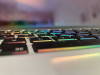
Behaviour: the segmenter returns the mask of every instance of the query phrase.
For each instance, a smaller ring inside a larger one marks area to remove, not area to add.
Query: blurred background
[[[15,22],[18,21],[17,24],[21,24],[37,26],[37,27],[42,25],[45,26],[77,26],[82,25],[80,26],[91,25],[100,25],[100,0],[0,0],[0,24],[1,26],[8,25],[8,23],[8,22],[12,22],[10,23],[9,24],[12,25],[10,24],[15,25],[14,21]]]

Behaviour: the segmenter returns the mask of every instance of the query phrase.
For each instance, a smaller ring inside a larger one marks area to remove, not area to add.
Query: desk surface
[[[73,56],[82,55],[91,54],[100,53],[100,48],[88,49],[79,50],[67,51],[50,52],[46,53],[34,53],[31,46],[30,48],[29,46],[29,54],[21,55],[16,55],[4,56],[0,56],[0,75],[58,75],[56,71],[53,63],[52,62],[53,59],[55,58],[62,57],[66,57]],[[85,66],[85,64],[87,65],[90,63],[84,63]],[[99,64],[97,62],[98,66]],[[68,71],[71,72],[71,70]],[[99,63],[100,61],[98,61]],[[95,64],[94,65],[95,67]]]

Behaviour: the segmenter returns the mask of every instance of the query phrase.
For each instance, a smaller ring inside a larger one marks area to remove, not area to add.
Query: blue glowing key
[[[65,33],[68,34],[75,33],[77,32],[71,31],[66,31]]]
[[[100,34],[92,34],[95,35],[100,35]]]
[[[98,37],[99,38],[100,40],[100,37]]]
[[[81,33],[90,33],[88,32],[78,32]]]
[[[80,38],[80,40],[87,40],[94,39],[96,38]]]
[[[55,33],[61,33],[63,31],[52,31]]]
[[[88,36],[90,34],[78,34],[78,36]]]
[[[60,33],[49,33],[52,34],[62,34]]]
[[[41,33],[50,32],[47,30],[40,30],[42,31],[38,31]]]

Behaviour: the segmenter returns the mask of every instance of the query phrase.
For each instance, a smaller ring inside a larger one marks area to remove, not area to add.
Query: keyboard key
[[[73,35],[59,35],[63,37],[68,36],[66,37],[71,36],[75,36]]]
[[[36,33],[38,31],[34,30],[32,31],[28,32],[30,33]]]
[[[71,30],[67,30],[66,29],[65,34],[75,34],[76,32]]]
[[[32,46],[33,47],[35,52],[44,52],[57,51],[68,50],[81,49],[91,48],[95,48],[100,47],[100,39],[97,39],[93,40],[89,41],[91,40],[76,40],[72,41],[60,42],[34,42]]]
[[[28,50],[26,44],[2,44],[0,47],[0,55],[10,55],[23,54],[27,54],[28,52]]]
[[[91,37],[89,38],[80,38],[80,40],[88,40],[95,39],[97,38]]]
[[[52,42],[52,40],[50,38],[46,37],[43,37],[39,38],[30,38],[31,43],[34,42]]]
[[[25,38],[19,38],[15,39],[4,39],[3,44],[8,44],[21,43],[26,43],[26,42]]]
[[[45,33],[49,32],[49,30],[39,30],[39,33]]]
[[[60,30],[56,31],[53,31],[53,33],[60,33],[64,31],[58,31]]]
[[[79,36],[89,36],[89,34],[76,34]]]
[[[54,39],[56,41],[70,41],[75,40],[75,38],[67,37],[54,37],[51,39]]]
[[[58,41],[71,41],[76,39],[58,39]]]
[[[34,41],[38,41],[40,39],[38,38],[30,38],[30,42],[33,43]]]
[[[62,34],[60,33],[49,33],[52,34]]]
[[[54,35],[47,35],[45,36],[40,36],[43,37],[57,37]]]
[[[47,34],[45,33],[36,33],[36,35]]]
[[[29,35],[27,34],[14,34],[18,36],[19,35]]]

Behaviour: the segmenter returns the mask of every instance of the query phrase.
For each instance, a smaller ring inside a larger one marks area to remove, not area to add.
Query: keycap
[[[28,38],[28,35],[18,35],[18,38]]]
[[[66,29],[65,34],[75,34],[76,32],[71,30],[67,30]]]
[[[43,37],[57,37],[54,35],[46,35],[44,36],[40,36]]]
[[[33,43],[34,41],[38,41],[40,39],[38,38],[30,38],[30,42]]]
[[[39,38],[30,38],[30,41],[31,43],[36,42],[52,42],[52,40],[48,37],[43,37]]]
[[[4,39],[3,44],[8,44],[21,43],[26,43],[26,42],[25,38],[19,38],[15,39]]]
[[[59,30],[54,30],[53,33],[59,33],[64,32]]]
[[[73,35],[67,34],[69,35],[65,34],[67,35],[60,35],[61,37],[65,37],[68,36],[66,37],[71,36],[75,36]]]
[[[75,40],[75,38],[65,37],[54,37],[51,39],[54,39],[56,41],[70,41]]]
[[[1,45],[0,46],[0,55],[10,55],[23,54],[27,54],[28,52],[27,45],[25,44],[3,44]]]
[[[46,33],[50,31],[48,30],[40,30],[37,32],[42,33]]]
[[[0,38],[9,39],[15,37],[12,35],[0,35]]]
[[[47,33],[36,33],[34,34],[39,35],[44,34],[45,35]]]
[[[89,34],[76,34],[79,36],[89,36]]]
[[[93,40],[76,40],[72,41],[58,42],[34,42],[32,46],[35,52],[41,53],[42,52],[46,52],[57,51],[70,50],[76,50],[80,49],[78,50],[82,49],[91,48],[95,48],[100,47],[100,39],[97,39]]]
[[[74,36],[74,38],[81,40],[91,40],[92,38],[92,40],[97,38],[93,37],[87,36]]]

